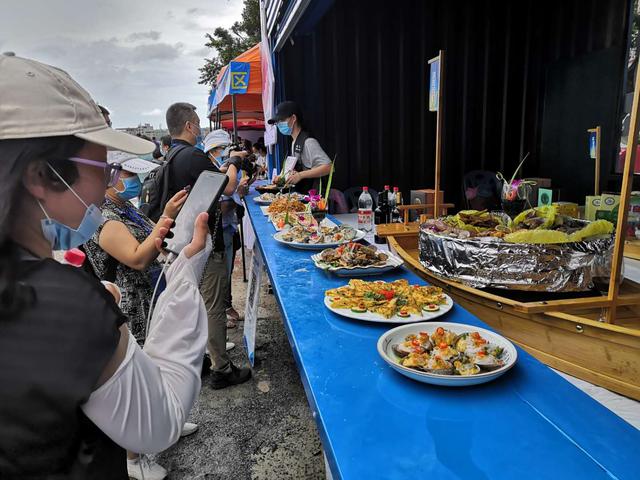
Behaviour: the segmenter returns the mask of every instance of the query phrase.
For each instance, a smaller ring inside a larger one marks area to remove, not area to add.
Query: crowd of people
[[[231,276],[240,241],[238,233],[244,213],[242,198],[253,181],[268,174],[264,141],[237,143],[224,129],[213,130],[204,137],[196,107],[188,103],[174,103],[166,110],[167,137],[147,139],[112,129],[109,109],[98,105],[86,90],[61,69],[7,53],[0,55],[0,353],[0,479],[163,479],[168,472],[144,454],[162,451],[199,427],[186,421],[205,377],[212,389],[223,389],[249,381],[252,369],[230,362],[227,330],[242,320],[232,303]],[[292,101],[282,103],[271,122],[294,140],[290,156],[296,156],[296,169],[285,173],[287,182],[306,187],[330,171],[330,160],[303,126],[302,113]],[[223,193],[212,209],[196,216],[191,242],[178,252],[167,251],[180,211],[201,174],[205,171],[227,176]],[[54,253],[80,248],[87,260],[81,266],[63,263]]]
[[[159,452],[197,430],[197,425],[186,422],[205,376],[213,389],[221,389],[249,381],[251,368],[230,362],[227,329],[235,327],[240,318],[231,301],[231,274],[238,245],[238,227],[243,215],[242,198],[251,182],[265,171],[265,148],[259,144],[237,149],[225,130],[214,130],[204,138],[195,106],[176,102],[165,112],[169,135],[154,142],[111,129],[110,111],[97,105],[87,92],[63,70],[10,54],[0,55],[0,250],[0,429],[0,478],[162,479],[167,471],[143,454]],[[164,249],[190,189],[203,171],[221,172],[229,178],[223,196],[211,213],[202,212],[193,224],[193,240],[175,257]],[[147,181],[160,175],[166,177],[167,192],[155,192],[152,199],[163,199],[156,219],[142,197]],[[54,259],[54,252],[79,248],[86,254],[86,261],[80,269]]]

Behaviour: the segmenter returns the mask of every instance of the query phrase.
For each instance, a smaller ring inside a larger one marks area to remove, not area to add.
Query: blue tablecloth
[[[469,480],[506,479],[640,479],[640,432],[519,348],[517,365],[497,381],[479,386],[455,389],[421,384],[404,377],[387,366],[377,353],[376,341],[388,327],[355,321],[333,314],[323,305],[324,291],[345,284],[347,280],[332,276],[315,268],[308,251],[298,250],[277,243],[272,236],[276,231],[249,196],[246,203],[271,282],[281,310],[288,336],[334,479],[460,479]],[[490,328],[457,304],[442,320]],[[374,278],[388,281],[404,277],[412,283],[426,284],[423,280],[403,268],[393,273]]]

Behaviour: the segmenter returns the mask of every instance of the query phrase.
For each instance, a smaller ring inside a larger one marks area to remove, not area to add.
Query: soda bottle
[[[364,186],[361,194],[358,200],[358,229],[369,233],[372,229],[373,211],[372,209],[373,205],[373,200],[371,196],[368,191],[368,187]]]
[[[391,213],[391,219],[392,223],[400,223],[403,221],[401,213],[397,206],[402,205],[402,197],[398,187],[394,187],[393,192],[393,199],[394,197],[393,207]]]
[[[374,213],[374,222],[376,226],[387,223],[388,199],[388,195],[384,192],[380,192],[378,195],[378,201],[376,209]],[[378,244],[383,244],[387,241],[382,237],[377,236],[377,227],[376,229],[376,234],[374,237],[374,242]]]

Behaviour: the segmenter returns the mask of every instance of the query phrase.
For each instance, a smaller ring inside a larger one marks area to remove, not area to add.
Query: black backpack
[[[161,166],[150,173],[143,183],[140,199],[140,210],[153,221],[157,222],[162,214],[165,205],[168,200],[169,188],[169,165],[173,159],[182,149],[186,148],[186,145],[178,145],[171,148],[165,157],[165,160]]]

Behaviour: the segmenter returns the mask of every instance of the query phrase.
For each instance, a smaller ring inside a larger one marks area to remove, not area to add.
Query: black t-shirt
[[[109,293],[99,281],[82,270],[46,258],[42,260],[25,260],[20,263],[19,280],[33,289],[33,301],[18,314],[10,317],[0,315],[0,478],[57,479],[85,478],[98,479],[127,479],[125,451],[114,443],[82,413],[80,406],[87,401],[108,361],[113,356],[120,338],[119,328],[126,320]]]
[[[169,166],[169,193],[167,198],[170,198],[186,186],[193,186],[201,173],[206,170],[217,172],[221,172],[211,161],[202,150],[192,146],[187,142],[180,140],[175,140],[172,146],[177,145],[182,145],[187,146],[176,154]],[[216,216],[218,225],[216,235],[214,241],[214,251],[225,251],[222,224],[222,219],[220,213],[220,207],[218,202],[216,213],[210,216],[209,223],[209,229],[213,233],[215,229]]]

